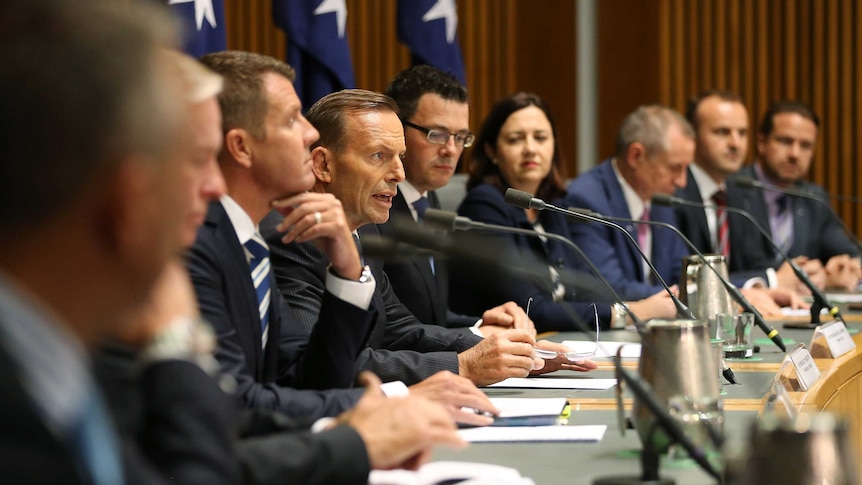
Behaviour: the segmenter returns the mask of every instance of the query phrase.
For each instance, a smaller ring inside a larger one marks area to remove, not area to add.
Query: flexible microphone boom
[[[639,334],[643,336],[645,330],[643,321],[636,316],[591,261],[575,243],[564,237],[553,233],[540,233],[536,231],[493,224],[478,222],[466,217],[460,216],[453,212],[430,208],[426,212],[423,219],[426,224],[432,224],[446,229],[461,230],[465,231],[474,229],[495,232],[502,232],[514,234],[520,234],[532,237],[553,239],[561,242],[574,251],[583,259],[613,298],[615,302],[621,304],[632,319]]]
[[[569,208],[569,210],[578,214],[586,214],[595,217],[611,221],[659,226],[670,230],[680,237],[687,247],[693,251],[715,275],[730,294],[733,299],[746,311],[754,314],[755,324],[784,352],[786,352],[786,347],[777,330],[769,326],[765,321],[763,317],[750,303],[734,285],[720,274],[717,269],[711,265],[706,263],[706,257],[677,227],[672,224],[661,221],[646,221],[603,215],[586,209],[576,208]]]
[[[786,188],[764,183],[751,177],[746,177],[740,176],[731,180],[739,187],[749,189],[755,189],[776,192],[795,197],[799,197],[813,200],[826,208],[833,219],[837,222],[848,237],[855,244],[862,255],[862,244],[856,237],[827,201],[816,195],[810,192],[796,188]]]
[[[509,204],[523,209],[550,210],[572,216],[599,223],[616,229],[622,232],[629,240],[641,257],[647,264],[653,274],[669,295],[677,309],[678,315],[683,318],[695,320],[697,319],[686,305],[682,303],[679,299],[673,292],[649,259],[643,252],[639,245],[627,230],[618,224],[585,214],[578,214],[569,210],[555,206],[535,197],[531,194],[512,188],[508,188],[505,194],[505,201]]]
[[[831,306],[825,296],[808,277],[806,273],[781,250],[767,232],[748,211],[728,206],[722,208],[728,212],[736,213],[746,218],[763,236],[775,251],[791,268],[799,280],[811,291],[814,301],[811,310],[812,323],[820,323],[820,310],[826,307],[834,318],[844,320],[837,306]],[[699,203],[664,194],[660,194],[653,197],[653,204],[671,206],[678,205],[716,210],[717,206]]]

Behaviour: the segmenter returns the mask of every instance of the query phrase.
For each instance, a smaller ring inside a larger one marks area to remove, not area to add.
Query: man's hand
[[[677,310],[669,294],[666,291],[662,290],[641,300],[626,303],[630,311],[641,320],[645,321],[652,318],[675,318],[677,314]],[[675,286],[671,289],[678,293],[678,288]]]
[[[284,243],[313,241],[328,258],[335,273],[346,279],[356,280],[360,278],[362,269],[359,255],[347,220],[340,201],[331,194],[306,192],[289,198],[273,201],[272,206],[286,218],[275,228],[280,232],[286,232],[282,239]]]
[[[526,377],[533,369],[541,369],[544,365],[543,360],[533,356],[534,337],[527,330],[512,329],[497,333],[483,340],[471,348],[458,355],[459,367],[459,374],[469,379],[474,383],[479,386],[495,383],[510,377]]]
[[[488,337],[505,329],[513,328],[527,330],[534,336],[537,334],[532,320],[530,320],[522,308],[514,302],[510,301],[504,304],[485,311],[482,317],[483,322],[479,329],[484,337]]]
[[[529,375],[539,375],[557,371],[558,370],[570,370],[582,372],[588,372],[597,368],[597,364],[589,359],[575,362],[571,361],[565,356],[565,352],[569,352],[571,350],[562,344],[545,340],[541,340],[536,343],[536,348],[558,352],[558,356],[554,359],[545,360],[545,364],[543,368],[534,371]]]
[[[745,289],[741,289],[740,291],[747,301],[759,312],[764,315],[773,315],[771,316],[781,315],[781,309],[779,304],[773,298],[770,293],[771,290],[760,288],[747,288]],[[787,294],[791,294],[790,290],[782,289],[778,290]]]
[[[441,371],[419,383],[409,387],[410,394],[424,397],[443,405],[452,417],[459,423],[476,426],[485,426],[493,423],[493,418],[469,411],[461,411],[464,407],[481,412],[491,413],[495,415],[499,414],[499,410],[495,408],[486,395],[477,388],[470,380],[447,371]]]
[[[420,396],[414,396],[385,398],[380,388],[380,380],[371,373],[365,372],[358,379],[366,386],[366,392],[354,408],[337,417],[337,423],[351,425],[364,441],[371,467],[375,469],[388,469],[399,468],[418,469],[430,456],[432,447],[438,445],[446,445],[458,448],[466,446],[465,442],[457,435],[455,423],[443,407]]]
[[[804,271],[815,286],[820,289],[824,288],[826,284],[826,273],[821,262],[817,259],[811,259],[805,256],[798,256],[792,260]],[[800,281],[799,281],[789,264],[785,261],[776,271],[776,275],[778,282],[778,287],[788,290],[795,291],[802,295],[810,295],[812,291]]]
[[[862,276],[862,269],[858,258],[853,258],[846,254],[831,257],[825,266],[826,280],[826,287],[831,288],[836,288],[849,291],[855,291]]]

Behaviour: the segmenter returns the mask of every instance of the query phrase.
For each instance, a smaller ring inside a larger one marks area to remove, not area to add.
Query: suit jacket
[[[728,219],[730,235],[730,257],[728,263],[728,269],[732,282],[738,286],[742,286],[746,280],[755,277],[766,278],[763,268],[745,268],[743,255],[745,251],[746,240],[750,238],[752,229],[749,222],[741,215],[728,212]],[[683,206],[679,206],[674,209],[679,228],[702,253],[713,253],[713,243],[710,234],[705,211],[710,209]],[[687,186],[677,190],[674,196],[697,203],[703,203],[699,187],[689,169]],[[738,208],[744,190],[729,182],[727,187],[728,199],[728,206]]]
[[[447,264],[443,257],[435,257],[433,273],[428,257],[416,257],[408,260],[385,261],[383,268],[398,298],[419,321],[451,328],[472,326],[479,318],[450,311],[448,299],[449,287],[449,278]],[[397,218],[405,224],[417,224],[413,218],[407,203],[400,190],[393,200],[393,207],[390,213],[390,221]],[[428,197],[431,208],[440,209],[439,199],[434,191],[428,191]],[[391,221],[377,226],[382,235],[388,235],[392,233]]]
[[[636,300],[648,297],[663,289],[657,282],[644,283],[654,278],[644,279],[642,260],[629,239],[616,229],[595,223],[569,222],[574,243],[579,245],[621,296],[627,300]],[[632,218],[621,188],[609,159],[581,175],[568,186],[565,205],[588,209],[608,216]],[[665,281],[671,286],[679,280],[683,256],[687,256],[688,252],[676,234],[665,228],[652,226],[652,250],[651,261]],[[676,225],[673,209],[654,205],[651,209],[651,219]],[[623,224],[624,228],[637,240],[637,227],[633,224]]]
[[[213,201],[188,257],[187,263],[200,305],[202,316],[214,326],[218,339],[216,357],[224,370],[237,380],[237,393],[246,406],[260,410],[278,410],[295,417],[305,416],[310,418],[337,414],[352,406],[361,394],[361,390],[331,389],[350,387],[354,381],[353,364],[372,330],[373,315],[326,292],[320,296],[325,303],[313,319],[320,322],[312,333],[307,332],[291,308],[275,289],[275,280],[271,280],[272,295],[270,307],[269,340],[265,349],[261,349],[261,332],[258,305],[245,254],[230,220],[221,203]]]
[[[117,420],[128,463],[134,463],[136,472],[127,476],[129,483],[223,484],[236,483],[263,485],[291,483],[326,484],[366,484],[369,467],[364,443],[352,427],[340,426],[318,434],[309,433],[305,422],[293,420],[281,414],[239,409],[239,403],[221,390],[213,379],[192,363],[180,360],[161,361],[139,369],[134,352],[120,345],[102,348],[96,359],[96,370]]]
[[[377,282],[371,305],[374,310],[375,326],[368,344],[356,361],[355,371],[370,370],[385,380],[401,380],[410,385],[418,382],[442,370],[458,373],[457,353],[468,349],[482,340],[465,329],[449,329],[431,325],[423,325],[400,302],[394,292],[379,260],[368,258],[365,262],[369,265]],[[273,211],[261,222],[261,231],[271,249],[271,259],[279,290],[291,303],[300,319],[307,328],[316,328],[315,317],[324,307],[323,294],[328,261],[323,253],[310,243],[284,245],[275,229],[282,217]],[[376,226],[366,225],[359,229],[360,234],[378,234]]]
[[[501,274],[494,274],[495,269],[479,268],[465,261],[453,266],[453,276],[450,297],[456,310],[468,312],[497,305],[511,300],[526,308],[528,298],[533,298],[530,308],[530,316],[539,332],[557,330],[566,331],[582,329],[573,319],[573,314],[589,327],[593,327],[594,312],[590,306],[590,301],[596,301],[597,294],[587,294],[585,281],[595,282],[593,278],[583,273],[573,272],[578,256],[563,244],[552,239],[546,241],[523,235],[484,232],[478,237],[472,236],[457,244],[463,247],[478,247],[485,254],[495,253],[498,261],[516,263],[516,268],[525,267],[535,269],[533,277],[516,271],[508,271],[505,263],[498,268]],[[488,184],[481,184],[469,191],[459,207],[459,214],[480,222],[530,230],[535,229],[523,210],[506,204],[502,192]],[[571,238],[563,215],[545,210],[539,213],[539,221],[546,232]],[[554,285],[548,266],[552,266],[560,273],[566,292],[563,302],[555,302],[552,294]],[[605,295],[601,295],[597,308],[606,329],[609,325],[611,300]]]
[[[831,257],[842,254],[859,255],[859,249],[847,236],[826,207],[810,199],[795,197],[793,203],[794,242],[788,253],[791,258],[802,255],[819,259],[825,263]],[[744,245],[740,255],[745,268],[762,270],[771,267],[781,266],[782,260],[760,233],[750,229],[750,222],[746,222],[750,237],[744,238]],[[750,212],[762,227],[771,235],[768,213],[763,191],[751,189],[737,189],[738,200],[731,199],[734,205]],[[828,200],[824,190],[818,186],[808,182],[800,181],[793,185],[796,189],[809,192],[823,199]],[[733,186],[736,176],[757,177],[753,166],[746,166],[729,179],[728,185]]]
[[[84,485],[93,483],[87,471],[76,468],[76,461],[69,445],[52,432],[37,413],[30,397],[24,388],[14,363],[4,349],[0,345],[0,372],[4,376],[0,381],[0,396],[3,396],[0,412],[0,474],[3,478],[3,482],[12,485],[46,485],[77,484]]]

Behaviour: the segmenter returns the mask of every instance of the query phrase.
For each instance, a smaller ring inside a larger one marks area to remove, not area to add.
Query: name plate
[[[839,320],[834,321],[821,325],[816,328],[811,340],[812,344],[821,334],[825,339],[832,358],[837,358],[855,349],[856,345],[849,333],[843,321]]]
[[[821,374],[814,361],[810,353],[804,344],[800,344],[790,353],[789,358],[796,370],[798,382],[802,391],[807,391],[811,386],[817,382]]]

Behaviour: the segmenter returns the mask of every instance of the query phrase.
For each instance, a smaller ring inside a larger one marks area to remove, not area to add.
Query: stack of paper
[[[534,481],[521,475],[516,469],[491,464],[464,462],[442,461],[424,464],[418,471],[396,470],[373,470],[369,476],[369,485],[433,485],[443,483],[458,483],[462,485],[535,485]]]
[[[558,389],[579,390],[604,390],[609,389],[616,384],[616,379],[571,378],[564,378],[547,376],[545,377],[521,378],[509,378],[497,383],[490,385],[486,387],[517,388]]]

